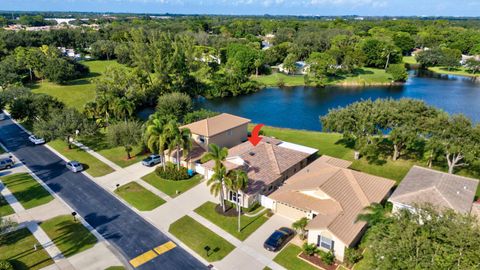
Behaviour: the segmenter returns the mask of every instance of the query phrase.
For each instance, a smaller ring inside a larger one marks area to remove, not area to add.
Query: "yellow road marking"
[[[151,250],[148,251],[142,254],[131,260],[130,259],[130,264],[135,268],[153,259],[158,256],[156,253]]]
[[[176,247],[176,244],[174,242],[170,241],[166,243],[155,248],[154,247],[155,252],[159,255],[164,253]]]

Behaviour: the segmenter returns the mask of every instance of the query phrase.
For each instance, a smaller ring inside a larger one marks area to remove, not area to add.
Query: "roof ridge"
[[[425,167],[417,165],[413,165],[413,167],[417,167],[416,168],[430,171],[442,174],[443,175],[452,176],[465,179],[466,180],[474,181],[479,182],[480,182],[480,180],[475,178],[464,176],[456,174],[450,174],[446,172],[441,171],[430,168]]]
[[[264,144],[266,148],[267,154],[267,155],[269,159],[273,164],[273,169],[275,173],[280,174],[281,174],[281,171],[279,166],[278,161],[276,157],[275,152],[273,148],[273,145],[269,144]]]
[[[371,204],[362,188],[353,174],[350,170],[345,169],[341,169],[341,171],[345,174],[355,193],[360,200],[364,206],[368,206]]]
[[[452,209],[456,209],[455,208],[452,204],[448,199],[449,198],[445,197],[443,193],[435,186],[432,188],[435,189],[438,193],[447,203]]]
[[[206,120],[206,129],[207,137],[211,136],[210,135],[209,125],[208,125],[210,117],[207,117]]]
[[[436,189],[435,186],[428,186],[428,187],[411,192],[406,193],[395,197],[392,196],[388,199],[391,200],[397,201],[397,200],[402,198],[407,197],[423,192],[428,191],[426,190]],[[438,192],[438,189],[437,190]]]

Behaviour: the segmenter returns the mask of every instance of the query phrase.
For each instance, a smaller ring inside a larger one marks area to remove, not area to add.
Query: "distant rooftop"
[[[242,125],[247,124],[252,120],[241,117],[226,113],[223,113],[216,116],[208,118],[189,124],[182,126],[182,128],[186,128],[190,129],[191,133],[204,136],[210,137],[221,133]]]

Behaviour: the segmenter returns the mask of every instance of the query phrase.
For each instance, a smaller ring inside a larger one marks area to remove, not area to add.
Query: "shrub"
[[[352,266],[356,263],[360,261],[363,257],[361,250],[352,248],[347,248],[345,252],[345,263],[349,266],[351,267]]]
[[[164,179],[169,180],[185,180],[190,178],[190,176],[188,173],[188,169],[184,167],[180,166],[179,170],[176,165],[170,162],[169,161],[166,165],[165,170],[164,170],[163,166],[158,166],[155,171],[158,176]]]
[[[397,82],[403,82],[407,80],[408,78],[408,74],[404,65],[405,64],[391,64],[387,69],[387,73],[391,74],[394,81]]]
[[[0,270],[14,270],[14,269],[11,263],[5,260],[0,260]]]
[[[308,244],[310,243],[305,242],[303,245],[303,252],[309,256],[314,256],[312,255],[316,254],[320,251],[314,243]]]
[[[322,261],[328,265],[332,265],[334,263],[335,259],[335,257],[331,251],[326,252],[321,250],[319,250],[319,255]]]

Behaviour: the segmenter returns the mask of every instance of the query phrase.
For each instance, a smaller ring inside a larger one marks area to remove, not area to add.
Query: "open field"
[[[6,234],[0,242],[0,260],[8,260],[13,266],[15,270],[35,270],[43,268],[54,263],[48,254],[37,241],[27,228],[23,228]],[[32,250],[35,243],[37,246],[37,251]]]
[[[38,82],[34,84],[28,85],[34,93],[42,93],[50,95],[57,98],[68,106],[76,108],[81,111],[86,103],[95,99],[95,84],[93,80],[101,76],[108,67],[119,65],[116,61],[110,60],[112,61],[84,61],[82,63],[90,68],[90,72],[89,76],[71,81],[64,85],[60,85],[46,81]]]
[[[172,180],[168,180],[160,178],[155,172],[153,172],[141,178],[151,185],[155,187],[164,193],[173,198],[185,192],[191,188],[197,185],[202,180],[203,176],[199,174],[195,175],[189,179],[185,180],[177,180],[179,181]]]
[[[131,182],[121,186],[114,192],[121,197],[130,204],[137,209],[141,211],[148,211],[152,210],[166,202],[163,199],[159,197],[139,184],[135,182]]]
[[[96,237],[78,221],[73,221],[73,217],[70,215],[62,215],[43,222],[39,226],[44,230],[54,243],[60,250],[64,256],[68,257],[77,254],[94,246],[97,242]]]
[[[207,228],[189,216],[184,216],[170,225],[169,232],[176,236],[176,237],[202,257],[208,261],[212,262],[220,260],[229,254],[235,247],[230,243]],[[209,248],[208,255],[206,248],[207,246]]]
[[[0,177],[0,179],[13,194],[16,199],[20,202],[25,209],[29,209],[37,206],[45,204],[49,202],[54,199],[47,190],[44,189],[30,174],[26,173],[18,173]]]
[[[55,150],[59,152],[70,160],[75,160],[83,164],[85,171],[94,177],[99,177],[110,173],[114,171],[113,169],[93,156],[81,149],[73,145],[72,144],[72,149],[68,149],[68,146],[66,142],[62,140],[55,140],[48,143],[48,145],[55,149]]]

